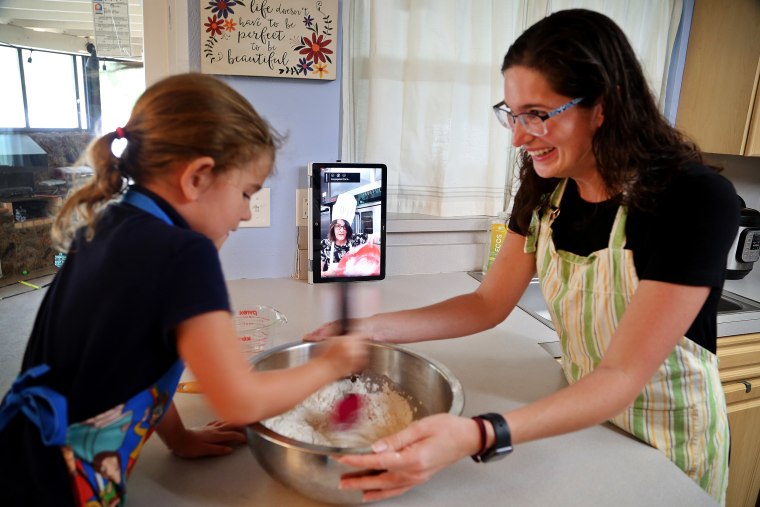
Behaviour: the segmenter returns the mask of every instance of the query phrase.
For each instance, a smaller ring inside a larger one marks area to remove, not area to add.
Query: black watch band
[[[495,437],[494,445],[483,451],[479,457],[481,462],[486,462],[498,460],[503,458],[508,454],[512,452],[513,448],[511,442],[511,435],[509,427],[505,419],[502,415],[495,413],[486,413],[478,416],[481,419],[489,421],[493,426]]]

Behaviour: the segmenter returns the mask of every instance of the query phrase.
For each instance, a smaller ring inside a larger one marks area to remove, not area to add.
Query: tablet
[[[348,163],[334,162],[330,163],[310,163],[308,167],[310,191],[309,220],[309,258],[308,281],[314,283],[343,281],[382,280],[385,276],[386,208],[387,168],[385,164]]]

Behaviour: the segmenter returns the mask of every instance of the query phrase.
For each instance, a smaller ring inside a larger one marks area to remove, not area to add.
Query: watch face
[[[511,453],[513,449],[512,446],[507,446],[498,448],[494,447],[488,450],[484,456],[482,457],[482,461],[485,462],[494,461],[502,459],[510,453]]]

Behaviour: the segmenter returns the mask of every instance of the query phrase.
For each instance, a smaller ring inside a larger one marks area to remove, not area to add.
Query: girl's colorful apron
[[[639,281],[635,270],[632,251],[625,249],[626,209],[620,205],[613,225],[607,248],[583,257],[554,247],[551,225],[559,214],[561,200],[567,181],[563,180],[550,197],[554,211],[540,216],[534,211],[525,246],[526,253],[536,252],[537,270],[543,293],[563,350],[563,369],[568,382],[573,383],[589,373],[599,364],[626,308],[636,290]],[[683,336],[679,343],[628,409],[613,419],[612,423],[661,451],[722,505],[725,501],[728,473],[729,430],[724,395],[719,377],[717,356]]]
[[[166,373],[151,386],[125,402],[99,415],[82,422],[68,424],[66,399],[59,393],[37,382],[50,368],[45,364],[33,367],[20,374],[0,405],[0,432],[20,412],[40,429],[41,440],[47,446],[60,446],[69,471],[72,477],[75,500],[81,506],[105,506],[122,505],[126,499],[126,481],[144,443],[152,433],[171,402],[185,364],[179,359]],[[169,217],[146,195],[130,190],[122,200],[173,225]]]

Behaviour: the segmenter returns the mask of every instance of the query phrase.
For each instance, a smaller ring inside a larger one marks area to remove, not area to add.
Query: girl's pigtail
[[[126,179],[120,167],[121,161],[113,153],[111,149],[113,141],[122,137],[126,137],[123,129],[119,128],[117,132],[111,132],[97,139],[91,143],[86,152],[85,161],[94,171],[93,177],[86,183],[69,196],[58,213],[51,232],[54,244],[63,251],[67,251],[70,245],[76,230],[82,225],[86,225],[85,238],[90,241],[93,236],[99,213],[112,199],[123,191],[126,183]]]

